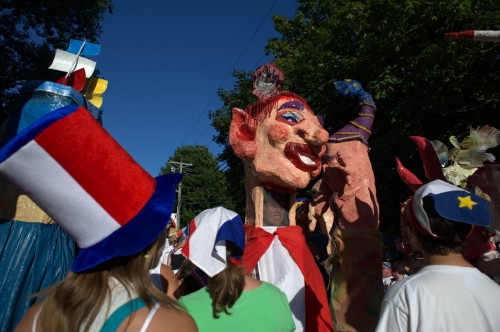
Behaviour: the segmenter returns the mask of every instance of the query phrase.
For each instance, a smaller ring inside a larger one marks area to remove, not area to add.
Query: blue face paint
[[[302,121],[303,120],[303,116],[296,112],[287,112],[279,116],[281,117],[281,118],[288,122],[296,124]]]

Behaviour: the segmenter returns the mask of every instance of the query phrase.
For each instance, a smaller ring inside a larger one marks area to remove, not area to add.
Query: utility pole
[[[182,182],[183,181],[179,182],[177,193],[178,194],[177,199],[178,202],[177,207],[177,218],[176,229],[179,229],[180,223],[181,202],[181,186]],[[179,173],[183,174],[183,168],[184,166],[188,167],[193,165],[191,164],[185,163],[181,160],[180,162],[170,161],[171,164],[179,165]]]

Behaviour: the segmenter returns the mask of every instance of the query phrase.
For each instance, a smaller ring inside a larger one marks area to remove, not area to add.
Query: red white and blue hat
[[[154,178],[141,167],[110,135],[92,116],[85,108],[77,105],[70,105],[53,111],[44,116],[11,140],[0,151],[0,173],[17,185],[37,204],[74,238],[80,249],[72,265],[72,271],[78,273],[91,269],[115,257],[132,255],[139,252],[155,241],[165,228],[170,219],[175,197],[175,190],[181,179],[181,174],[171,174]]]
[[[434,180],[418,188],[415,192],[411,202],[411,206],[415,221],[410,218],[410,221],[422,232],[433,237],[438,237],[438,235],[434,234],[431,229],[428,216],[423,205],[423,197],[432,197],[434,202],[434,206],[437,213],[443,218],[455,222],[468,224],[474,226],[489,227],[491,222],[491,217],[488,201],[476,195],[442,180]]]
[[[218,207],[205,210],[199,214],[190,222],[189,229],[190,235],[188,243],[182,248],[182,253],[199,268],[205,272],[210,278],[221,272],[227,265],[227,258],[226,242],[229,241],[234,244],[234,248],[230,255],[231,257],[238,258],[243,255],[245,244],[245,236],[242,218],[235,212],[222,207]]]

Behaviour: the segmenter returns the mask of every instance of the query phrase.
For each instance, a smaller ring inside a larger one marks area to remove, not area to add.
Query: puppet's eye
[[[286,121],[293,124],[297,124],[301,122],[303,120],[303,116],[300,114],[296,112],[291,111],[280,115],[281,118]]]

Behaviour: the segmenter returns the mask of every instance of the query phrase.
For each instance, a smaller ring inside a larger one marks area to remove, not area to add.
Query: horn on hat
[[[430,181],[438,179],[445,181],[446,180],[436,152],[430,141],[424,137],[416,136],[410,136],[410,138],[416,145],[423,163],[426,178]],[[414,174],[405,167],[397,157],[396,159],[396,169],[403,182],[414,192],[421,186],[423,185],[423,182]]]

